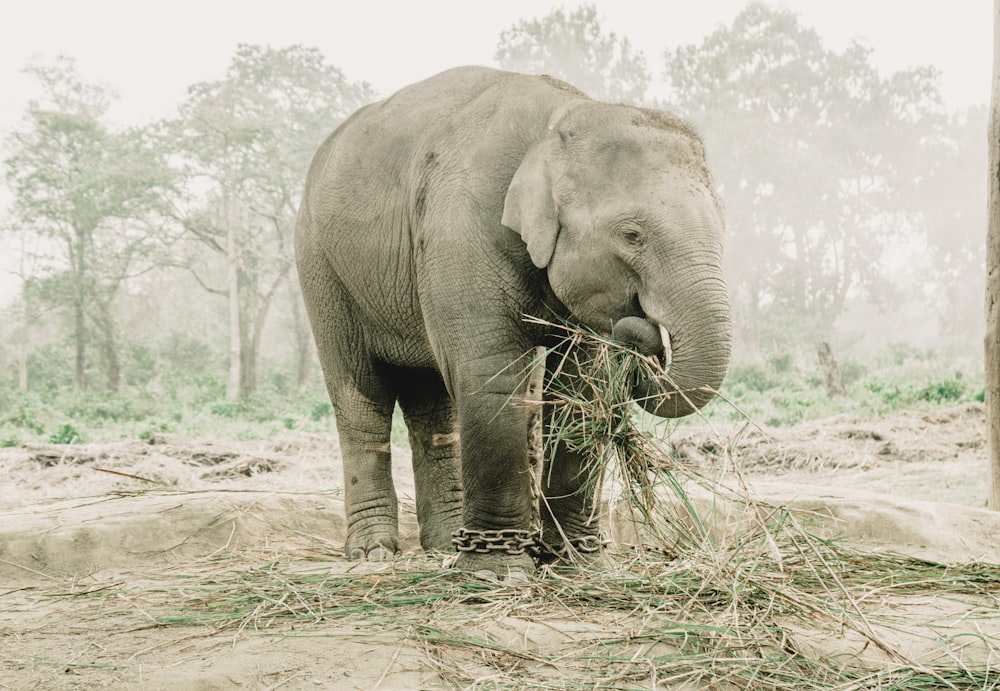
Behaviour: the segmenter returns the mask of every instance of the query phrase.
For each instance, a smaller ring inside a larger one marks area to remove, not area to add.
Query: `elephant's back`
[[[323,258],[369,327],[394,333],[393,340],[415,339],[422,359],[429,354],[421,302],[420,275],[426,257],[441,248],[450,255],[446,263],[483,258],[481,253],[455,251],[455,245],[484,246],[478,239],[483,232],[499,232],[504,192],[521,158],[560,101],[580,94],[556,81],[485,68],[460,66],[401,89],[388,98],[357,110],[320,146],[308,173],[296,235],[297,253]]]

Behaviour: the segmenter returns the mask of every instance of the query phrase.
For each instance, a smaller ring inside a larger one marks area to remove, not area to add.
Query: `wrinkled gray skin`
[[[545,328],[524,323],[523,316],[564,317],[631,344],[646,353],[664,353],[659,326],[669,332],[672,358],[667,381],[637,383],[637,399],[659,391],[683,390],[650,412],[677,418],[705,406],[724,378],[730,353],[731,317],[722,271],[723,218],[699,139],[683,122],[666,113],[598,102],[554,79],[470,67],[450,70],[356,111],[319,149],[309,172],[295,236],[298,272],[339,431],[345,472],[348,535],[346,549],[350,558],[382,559],[398,551],[397,502],[390,471],[390,427],[394,402],[402,408],[412,444],[420,540],[426,550],[450,550],[454,530],[530,529],[532,510],[528,457],[527,407],[514,404],[524,396],[526,352],[552,341]],[[597,533],[592,498],[580,490],[583,458],[560,447],[544,477],[543,540],[551,546]],[[457,566],[505,575],[508,569],[533,569],[528,555],[461,553]]]

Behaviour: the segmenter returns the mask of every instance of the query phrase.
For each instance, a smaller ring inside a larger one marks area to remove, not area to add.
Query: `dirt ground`
[[[393,449],[405,552],[396,563],[355,565],[342,557],[344,526],[339,455],[334,435],[291,434],[271,442],[178,439],[166,436],[120,443],[0,448],[0,689],[146,688],[150,689],[485,688],[520,679],[524,686],[584,684],[582,656],[553,657],[552,651],[595,645],[634,620],[610,612],[587,617],[543,608],[536,599],[562,577],[548,572],[534,589],[512,591],[507,600],[464,598],[461,611],[447,599],[419,610],[420,588],[405,579],[451,579],[447,588],[466,588],[458,575],[419,553],[407,449]],[[988,474],[983,406],[970,405],[931,414],[906,412],[871,420],[842,416],[781,429],[681,427],[671,435],[677,462],[709,468],[728,447],[750,485],[763,500],[809,514],[826,536],[844,536],[851,544],[949,563],[1000,563],[1000,515],[985,510]],[[417,602],[404,619],[389,620],[365,592],[328,595],[359,612],[280,618],[284,597],[299,597],[304,582],[343,588],[354,578],[354,587],[376,591],[390,580]],[[947,605],[946,598],[916,598],[892,606],[921,620]],[[252,590],[257,609],[237,622],[208,614],[244,606],[232,599]],[[614,688],[656,688],[655,664],[647,677],[613,676],[601,681]],[[664,642],[629,639],[630,664],[657,656]],[[616,544],[634,538],[610,509],[606,524]],[[975,637],[1000,636],[1000,622],[987,616],[976,622]],[[987,645],[977,661],[1000,667],[995,649]]]

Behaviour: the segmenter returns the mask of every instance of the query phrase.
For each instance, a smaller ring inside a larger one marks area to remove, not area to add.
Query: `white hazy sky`
[[[491,64],[500,32],[522,17],[542,16],[554,7],[575,8],[582,0],[502,0],[488,3],[471,0],[177,0],[153,3],[147,0],[1,0],[0,39],[0,132],[10,131],[23,112],[34,86],[20,71],[32,56],[51,56],[62,53],[75,57],[85,78],[107,82],[122,96],[113,114],[116,120],[132,123],[169,114],[191,83],[221,77],[238,43],[315,45],[351,78],[368,80],[382,95],[448,67],[463,64]],[[942,73],[941,87],[947,103],[955,108],[987,100],[992,56],[992,3],[987,0],[927,0],[774,0],[773,4],[789,8],[817,30],[831,48],[840,49],[851,39],[860,39],[874,49],[873,61],[886,72],[917,64],[935,65]],[[660,73],[663,49],[697,42],[719,25],[729,23],[747,0],[594,0],[605,29],[627,37],[644,52],[652,69]]]
[[[121,95],[110,116],[119,123],[135,124],[170,115],[191,83],[221,78],[238,43],[255,43],[281,46],[297,43],[317,47],[352,80],[367,80],[381,95],[449,67],[464,64],[491,64],[500,33],[521,18],[542,16],[555,7],[576,8],[582,0],[348,0],[171,0],[0,0],[0,139],[15,128],[36,88],[21,71],[32,57],[73,56],[84,78],[110,84]],[[854,38],[874,49],[872,60],[884,73],[915,65],[934,65],[941,73],[941,89],[948,107],[956,109],[988,101],[992,63],[992,3],[987,0],[837,0],[774,0],[769,4],[789,8],[822,36],[828,47],[839,50]],[[658,76],[662,70],[662,50],[698,42],[720,24],[729,24],[747,0],[594,0],[604,29],[628,37]],[[4,265],[12,252],[0,242],[0,304],[13,285]],[[0,189],[0,216],[7,194]]]

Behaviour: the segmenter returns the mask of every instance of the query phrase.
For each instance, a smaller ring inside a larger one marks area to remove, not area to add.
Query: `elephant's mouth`
[[[643,355],[656,357],[664,367],[670,362],[670,335],[666,328],[647,317],[639,307],[638,313],[622,318],[614,324],[611,335],[614,340],[634,348]]]

